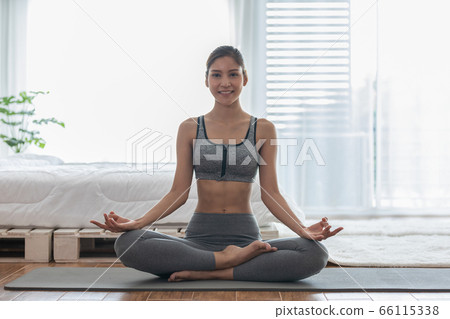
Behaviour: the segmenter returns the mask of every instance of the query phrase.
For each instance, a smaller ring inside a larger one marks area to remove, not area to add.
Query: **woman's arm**
[[[105,224],[92,220],[90,222],[101,228],[115,232],[120,232],[133,230],[142,228],[155,222],[169,215],[181,206],[187,201],[192,180],[193,170],[192,145],[195,138],[196,126],[196,122],[192,117],[181,123],[179,127],[176,146],[177,150],[177,166],[174,179],[171,190],[148,212],[142,217],[135,220],[131,220],[120,216],[111,211],[109,215],[104,214]]]
[[[151,224],[169,215],[184,204],[187,201],[192,181],[193,171],[192,147],[195,136],[197,124],[196,123],[196,118],[189,118],[180,124],[178,131],[176,146],[177,158],[177,165],[173,183],[170,192],[163,197],[153,208],[140,218],[136,219],[137,227],[141,228]]]
[[[322,240],[335,235],[344,228],[340,227],[330,232],[331,227],[328,223],[326,217],[319,222],[308,227],[304,226],[289,207],[283,196],[279,192],[276,173],[276,156],[277,152],[276,137],[276,130],[274,124],[265,119],[260,119],[258,122],[259,131],[256,136],[258,140],[262,138],[264,142],[260,150],[260,154],[265,163],[261,163],[259,171],[260,176],[261,198],[264,203],[274,216],[293,231],[301,237],[313,240]]]
[[[261,198],[263,202],[275,217],[297,234],[303,237],[305,227],[293,212],[279,191],[276,172],[277,145],[275,143],[277,137],[275,127],[272,122],[265,119],[258,119],[258,126],[257,139],[264,141],[264,142],[260,149],[260,154],[264,162],[261,163],[259,170],[261,194]]]

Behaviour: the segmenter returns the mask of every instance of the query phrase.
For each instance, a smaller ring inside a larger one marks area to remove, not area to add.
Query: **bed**
[[[103,220],[103,214],[113,211],[122,216],[132,219],[139,218],[152,208],[170,190],[173,180],[175,168],[175,163],[166,165],[152,174],[125,163],[65,163],[57,157],[31,154],[22,154],[0,159],[0,227],[81,228],[95,226],[88,221],[92,219]],[[158,221],[155,225],[168,224],[187,225],[195,209],[198,198],[194,179],[187,202],[170,215]],[[278,221],[263,204],[260,197],[259,181],[253,184],[251,199],[251,206],[260,227],[265,226]],[[304,214],[296,204],[284,194],[288,204],[300,219],[304,221]]]
[[[5,258],[1,253],[14,251],[15,248],[0,247],[0,261],[16,261],[46,262],[53,259],[57,262],[67,262],[80,261],[84,251],[99,252],[95,248],[108,239],[110,251],[112,242],[121,233],[112,233],[99,228],[88,221],[93,220],[104,221],[103,214],[113,211],[122,216],[132,219],[140,218],[153,207],[171,189],[176,165],[172,162],[157,170],[148,170],[149,166],[130,165],[126,163],[65,163],[58,157],[32,154],[20,154],[0,159],[0,239],[22,239],[23,253],[19,258],[13,257]],[[198,201],[197,190],[194,179],[187,202],[171,214],[151,225],[150,229],[159,231],[183,238],[185,229],[195,210]],[[277,238],[279,223],[262,202],[258,181],[252,185],[251,206],[264,239]],[[304,214],[296,204],[282,192],[291,209],[296,213],[300,220],[304,221]],[[113,255],[109,254],[110,258],[83,258],[84,261],[109,262]]]

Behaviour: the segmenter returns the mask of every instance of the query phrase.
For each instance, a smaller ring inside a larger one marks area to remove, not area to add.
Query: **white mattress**
[[[96,228],[88,221],[92,219],[103,221],[103,214],[113,211],[122,216],[132,219],[141,217],[155,205],[162,197],[168,193],[172,185],[175,165],[169,165],[154,173],[153,175],[129,166],[124,163],[64,163],[56,157],[31,155],[30,154],[0,159],[0,228],[13,227],[78,228],[86,227]],[[187,224],[194,212],[198,199],[196,186],[193,182],[188,201],[184,205],[165,218],[160,220],[157,224]],[[259,187],[254,182],[251,200],[251,205],[260,227],[278,221],[268,210],[261,200]],[[303,213],[290,199],[285,197],[291,208],[301,220],[305,220]]]

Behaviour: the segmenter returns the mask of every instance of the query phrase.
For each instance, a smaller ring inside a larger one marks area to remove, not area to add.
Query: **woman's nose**
[[[229,86],[230,85],[230,81],[227,77],[223,77],[222,80],[221,85],[225,87]]]

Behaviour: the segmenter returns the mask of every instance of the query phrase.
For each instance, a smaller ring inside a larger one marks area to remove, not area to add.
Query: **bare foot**
[[[171,275],[168,280],[170,282],[175,282],[187,280],[208,280],[214,279],[229,280],[233,280],[233,268],[228,268],[226,269],[217,270],[209,271],[184,271],[176,272]]]
[[[223,269],[233,267],[241,264],[263,253],[276,251],[278,249],[275,247],[271,247],[271,245],[258,240],[256,240],[247,246],[242,248],[234,245],[227,246],[223,251],[218,252],[214,252],[216,264],[216,269]]]

